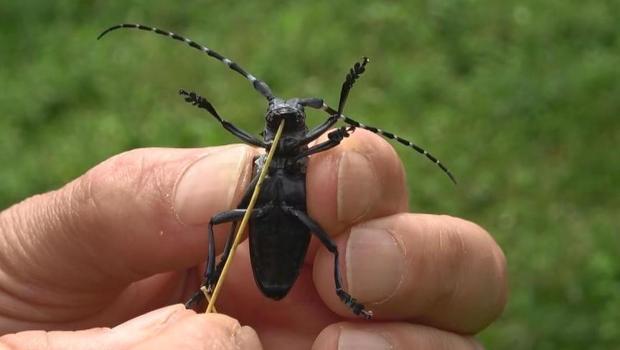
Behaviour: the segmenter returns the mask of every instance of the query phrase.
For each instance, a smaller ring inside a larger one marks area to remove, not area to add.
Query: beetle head
[[[305,113],[303,105],[299,103],[299,99],[292,99],[286,100],[275,98],[270,101],[269,107],[265,116],[267,128],[272,130],[276,130],[280,124],[281,120],[285,120],[285,129],[289,131],[304,130],[306,129],[305,118]]]

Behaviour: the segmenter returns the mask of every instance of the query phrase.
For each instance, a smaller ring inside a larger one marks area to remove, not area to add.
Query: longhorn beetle
[[[249,234],[251,263],[256,283],[264,295],[275,300],[285,297],[297,278],[308,248],[312,232],[334,256],[334,277],[337,296],[356,314],[369,319],[373,314],[343,289],[339,267],[339,255],[337,247],[325,230],[307,214],[305,181],[307,162],[310,155],[328,150],[336,146],[357,128],[362,128],[396,141],[424,155],[438,166],[456,183],[455,178],[439,160],[417,145],[394,134],[356,121],[342,114],[349,93],[353,85],[364,71],[369,60],[365,57],[351,68],[342,85],[338,107],[336,111],[319,98],[298,98],[284,99],[274,96],[268,85],[243,69],[236,63],[212,50],[178,34],[139,24],[120,24],[108,28],[99,35],[98,40],[111,31],[123,28],[150,31],[182,42],[222,62],[251,82],[255,90],[268,100],[265,128],[261,134],[262,140],[239,128],[222,118],[207,99],[192,92],[180,90],[180,95],[189,103],[207,111],[228,131],[245,143],[269,150],[280,121],[285,120],[285,128],[254,210],[251,212]],[[208,225],[208,253],[202,286],[211,293],[219,278],[231,248],[237,223],[242,219],[265,158],[264,154],[255,159],[254,176],[236,209],[219,213],[212,217]],[[233,224],[220,262],[216,265],[213,226],[229,222]],[[324,110],[329,116],[324,122],[312,129],[308,129],[304,107]],[[339,120],[343,120],[349,127],[340,127],[328,133],[328,140],[312,146],[307,146],[330,129]],[[184,305],[188,308],[203,300],[204,295],[199,289]]]

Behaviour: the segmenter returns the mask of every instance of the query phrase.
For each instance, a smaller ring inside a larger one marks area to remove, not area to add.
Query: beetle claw
[[[347,293],[342,290],[337,290],[337,294],[343,303],[349,307],[353,312],[353,313],[366,319],[371,319],[373,316],[373,312],[369,310],[366,310],[363,304],[357,302],[357,300]]]

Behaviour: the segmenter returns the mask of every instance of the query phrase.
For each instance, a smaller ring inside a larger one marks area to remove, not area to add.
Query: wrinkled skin
[[[486,231],[471,222],[447,216],[410,214],[402,164],[391,147],[377,135],[357,130],[350,139],[332,150],[310,157],[307,180],[308,211],[333,237],[343,257],[341,264],[346,289],[376,315],[374,320],[361,322],[336,298],[333,283],[333,257],[314,238],[298,280],[286,299],[276,302],[261,296],[252,279],[247,241],[240,246],[217,307],[223,315],[198,315],[177,305],[150,312],[168,305],[183,302],[199,286],[207,245],[206,225],[212,215],[235,206],[250,178],[254,150],[246,146],[229,146],[199,149],[137,149],[109,159],[58,190],[30,198],[0,213],[0,329],[0,348],[62,349],[194,348],[249,349],[314,348],[318,349],[355,348],[360,342],[399,349],[480,349],[473,336],[500,316],[507,296],[505,261],[502,251]],[[218,252],[222,249],[228,229],[226,225],[215,230]]]

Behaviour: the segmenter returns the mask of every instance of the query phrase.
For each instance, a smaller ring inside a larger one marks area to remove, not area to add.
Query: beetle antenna
[[[456,179],[446,166],[441,163],[438,159],[426,150],[410,141],[407,140],[393,133],[371,126],[363,124],[344,115],[340,114],[339,118],[348,124],[354,127],[357,127],[368,130],[372,132],[383,136],[389,139],[394,140],[408,147],[412,148],[419,153],[425,156],[439,167],[451,180],[455,184],[457,184]],[[321,109],[331,115],[339,113],[328,105],[324,103]]]
[[[115,30],[123,28],[136,29],[147,31],[151,31],[158,34],[169,37],[176,40],[184,42],[193,48],[203,52],[212,57],[224,63],[231,69],[240,74],[250,81],[255,89],[270,102],[274,97],[268,85],[263,81],[258,79],[254,76],[246,71],[236,63],[216,52],[204,46],[199,44],[192,40],[171,32],[139,24],[131,24],[123,23],[111,27],[103,31],[97,38],[97,41],[108,33]]]

